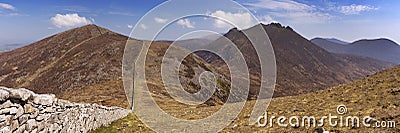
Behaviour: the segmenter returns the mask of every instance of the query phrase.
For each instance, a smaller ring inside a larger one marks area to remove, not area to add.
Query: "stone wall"
[[[29,90],[21,88],[19,89],[0,87],[0,133],[5,132],[5,133],[14,132],[22,133],[23,132],[44,132],[42,133],[51,132],[87,132],[103,125],[108,125],[113,121],[119,119],[128,115],[132,111],[117,107],[106,107],[95,104],[73,103],[68,101],[55,98],[55,95],[51,94],[36,94]]]

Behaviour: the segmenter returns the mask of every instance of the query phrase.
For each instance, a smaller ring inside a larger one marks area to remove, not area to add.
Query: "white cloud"
[[[259,21],[265,24],[268,24],[274,22],[274,23],[278,23],[278,21],[274,20],[271,16],[267,15],[265,16],[258,17]]]
[[[276,19],[282,19],[295,23],[321,23],[329,21],[333,18],[335,17],[331,15],[331,14],[323,12],[322,10],[313,5],[309,5],[291,0],[259,0],[258,2],[252,3],[245,3],[244,5],[248,6],[255,9],[266,9],[270,15],[270,17],[272,17]]]
[[[357,5],[353,4],[348,6],[343,6],[339,7],[339,11],[344,14],[349,15],[359,14],[360,12],[374,10],[375,10],[379,9],[371,6],[363,5]]]
[[[135,16],[135,14],[128,12],[118,12],[110,11],[112,12],[108,12],[108,14],[115,15],[129,16]]]
[[[215,12],[210,14],[210,15],[218,18],[220,19],[215,20],[214,25],[215,27],[220,28],[231,28],[232,26],[228,23],[234,24],[235,26],[236,27],[240,29],[244,29],[248,28],[257,24],[253,18],[252,18],[251,14],[247,12],[245,13],[236,13],[226,12],[219,10]],[[224,20],[228,21],[230,23],[223,21]]]
[[[244,5],[250,6],[250,7],[267,9],[274,10],[278,10],[295,11],[313,10],[316,8],[313,6],[307,5],[305,4],[290,0],[281,0],[283,1],[275,0],[259,0],[258,2],[254,3],[244,3]]]
[[[154,21],[158,23],[165,23],[169,20],[167,19],[165,19],[156,17],[155,19],[154,17]]]
[[[145,30],[149,28],[144,24],[140,24],[140,26],[139,24],[140,28],[144,29]]]
[[[88,24],[91,24],[92,22],[91,20],[84,18],[86,17],[81,17],[76,13],[72,14],[67,14],[63,15],[61,14],[57,14],[53,17],[50,20],[52,24],[59,28],[66,27],[76,26]]]
[[[178,25],[181,25],[187,28],[194,28],[193,24],[194,25],[192,22],[191,23],[189,19],[180,19],[179,21],[178,19],[178,23],[177,21]]]
[[[11,10],[15,10],[15,7],[9,4],[4,3],[0,3],[0,8],[8,9]]]
[[[1,10],[0,12],[0,16],[6,16],[10,17],[15,16],[29,16],[29,15],[17,13],[11,13],[1,14]]]
[[[130,29],[134,28],[133,27],[133,25],[129,24],[126,26]]]
[[[274,16],[290,20],[291,22],[298,23],[323,23],[331,20],[335,17],[329,14],[330,13],[312,12],[300,12],[284,13],[276,12],[271,14],[275,15]]]

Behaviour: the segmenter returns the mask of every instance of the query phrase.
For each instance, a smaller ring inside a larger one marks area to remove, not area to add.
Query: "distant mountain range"
[[[313,43],[321,47],[330,52],[344,54],[348,54],[368,57],[380,60],[397,64],[400,64],[400,45],[388,39],[383,39],[363,40],[355,41],[355,42],[345,45],[321,38],[316,38],[311,40]]]
[[[327,40],[331,42],[333,42],[339,44],[346,45],[350,43],[348,42],[347,42],[334,38],[325,38],[325,40]],[[321,39],[323,39],[322,37]]]

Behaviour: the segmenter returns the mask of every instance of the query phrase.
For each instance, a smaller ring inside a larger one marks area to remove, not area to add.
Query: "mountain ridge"
[[[341,55],[330,53],[316,45],[297,33],[291,28],[288,26],[282,26],[279,22],[266,25],[262,25],[268,34],[275,52],[275,56],[277,63],[277,73],[278,71],[276,90],[275,88],[274,97],[286,96],[302,94],[311,92],[355,80],[374,73],[391,67],[391,64],[368,58],[361,58],[353,56],[345,58]],[[258,87],[260,75],[258,75],[260,68],[257,56],[254,49],[241,31],[236,28],[232,28],[227,34],[223,35],[234,42],[244,55],[250,71],[253,75],[252,84],[251,86],[253,89]],[[197,52],[198,55],[208,62],[214,65],[220,66],[222,70],[228,70],[227,68],[220,59],[206,52]],[[207,46],[210,49],[216,49],[215,46]],[[252,94],[256,94],[257,90],[252,90]],[[215,45],[219,44],[211,44]]]
[[[321,47],[330,52],[342,54],[349,54],[363,56],[397,64],[400,64],[400,56],[398,56],[400,53],[400,45],[391,40],[385,38],[375,39],[364,39],[356,41],[347,45],[343,45],[332,42],[328,42],[327,40],[321,39],[316,38],[316,39],[311,40],[313,43]]]
[[[37,93],[54,93],[57,97],[61,97],[76,102],[82,102],[97,103],[107,105],[119,105],[124,107],[128,107],[125,96],[122,80],[122,61],[125,48],[128,37],[111,31],[93,24],[91,24],[61,32],[29,45],[10,51],[0,53],[0,63],[3,67],[0,70],[0,84],[4,86],[19,88],[29,88]],[[149,88],[154,95],[158,95],[164,97],[170,97],[163,86],[161,78],[160,65],[163,55],[170,44],[163,42],[152,42],[148,55],[146,66],[146,70]],[[195,55],[191,54],[185,58],[180,71],[180,79],[184,81],[182,85],[187,92],[195,92],[200,89],[200,85],[197,79],[201,72],[206,70],[213,71],[212,67]],[[215,95],[204,104],[215,105],[224,102],[227,98],[229,88],[218,83]],[[217,77],[222,81],[229,83],[228,79]],[[141,40],[135,40],[134,41],[141,42]],[[219,72],[214,72],[216,76]]]

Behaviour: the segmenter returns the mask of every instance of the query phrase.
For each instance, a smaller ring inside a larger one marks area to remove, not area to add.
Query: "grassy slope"
[[[353,115],[362,117],[365,116],[371,116],[379,120],[392,120],[397,122],[396,128],[352,128],[334,128],[325,126],[324,128],[333,131],[355,132],[356,131],[371,131],[400,132],[400,92],[397,90],[400,89],[400,66],[395,68],[388,70],[379,73],[351,83],[342,85],[313,93],[297,96],[285,97],[273,99],[268,109],[270,116],[273,112],[275,116],[283,115],[288,117],[296,115],[301,116],[312,115],[318,118],[331,113],[339,116],[336,111],[336,106],[343,104],[347,106],[348,112],[345,116]],[[249,101],[239,117],[239,119],[234,121],[230,126],[223,130],[223,132],[229,132],[268,131],[290,131],[294,132],[303,131],[313,131],[315,128],[294,128],[290,127],[284,128],[280,128],[276,125],[273,127],[257,127],[248,125],[248,115],[251,110],[252,105],[254,105],[254,101]],[[145,127],[137,118],[133,113],[127,117],[114,122],[109,127],[102,127],[92,132],[133,132],[131,131],[151,132],[151,130]],[[206,107],[192,108],[193,114],[184,115],[180,117],[191,119],[204,117],[204,115],[210,115],[207,113],[203,113],[196,116],[196,112],[211,112],[218,110],[218,106],[213,106],[211,107]],[[171,107],[167,106],[163,109],[174,115],[181,114],[176,107]],[[181,107],[181,111],[188,111],[188,108]]]

